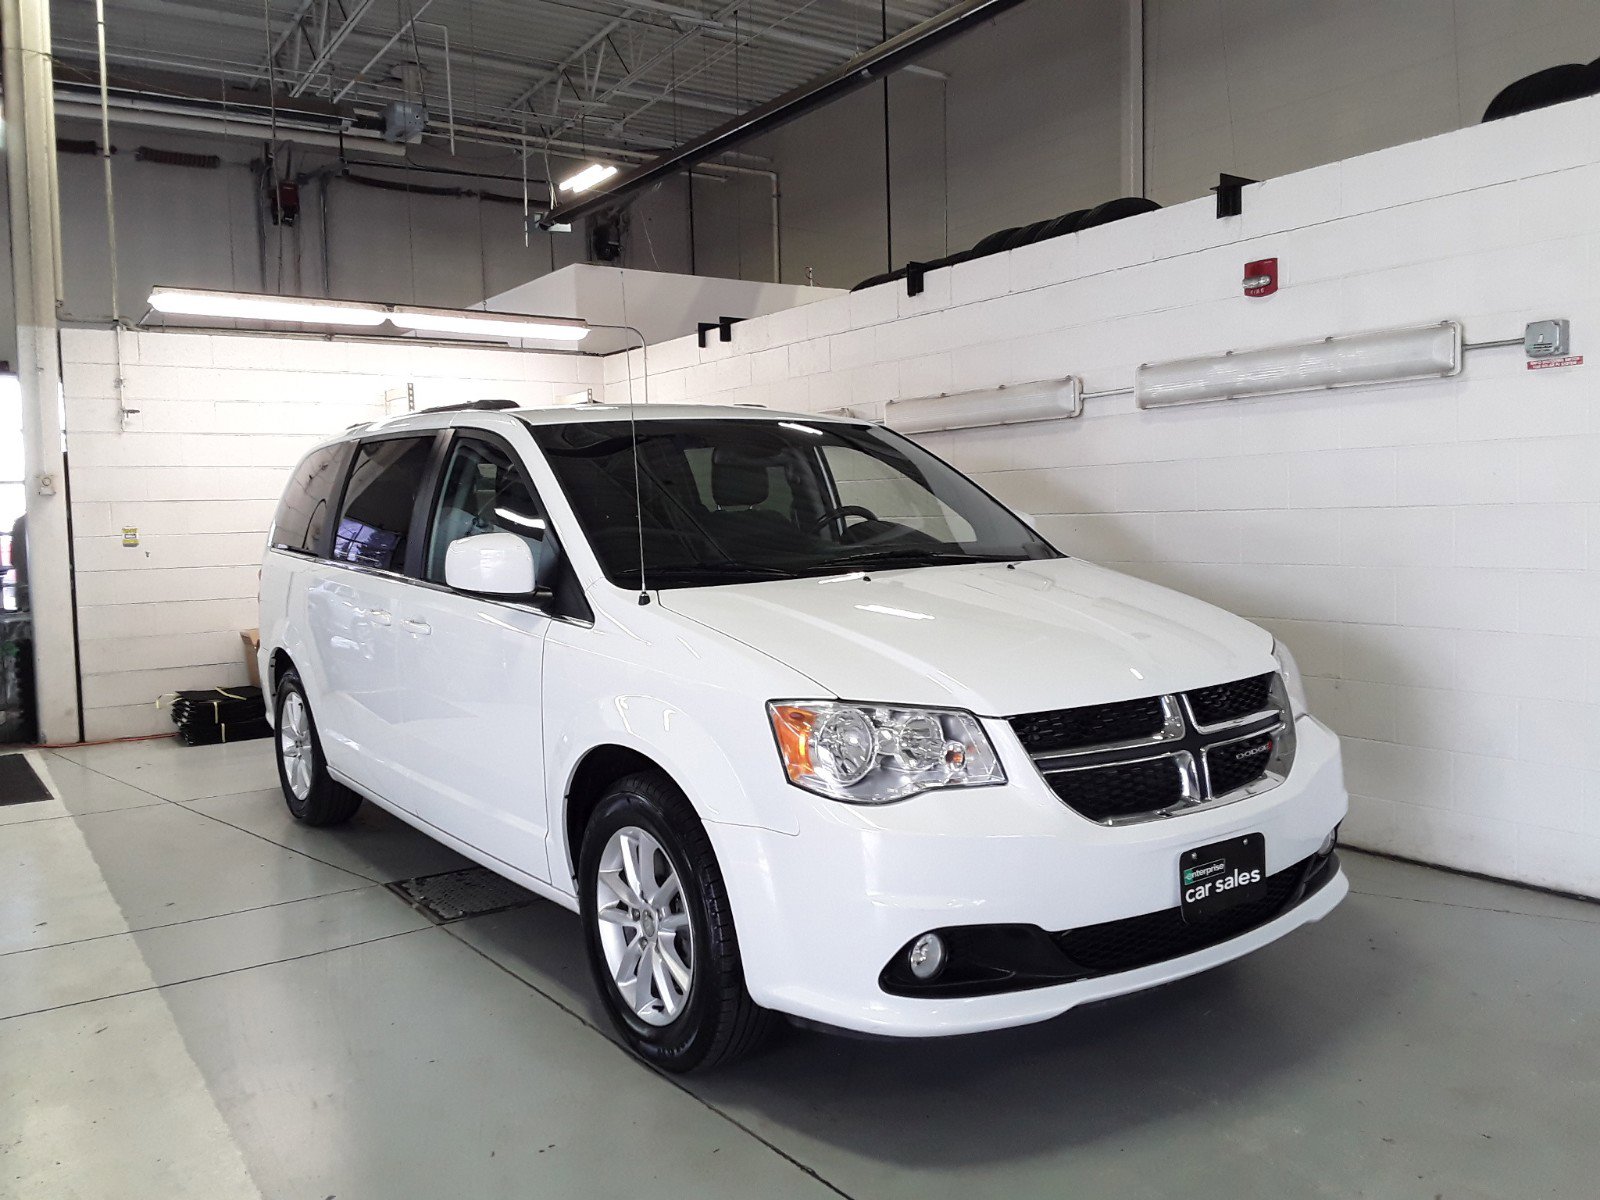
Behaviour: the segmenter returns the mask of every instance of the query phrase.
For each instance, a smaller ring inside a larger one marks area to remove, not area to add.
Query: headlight
[[[1278,663],[1281,675],[1295,716],[1306,713],[1308,708],[1302,675],[1292,654],[1282,642],[1275,640],[1273,652]]]
[[[962,711],[900,708],[829,701],[768,703],[769,715],[789,780],[799,787],[836,800],[864,804],[883,804],[932,789],[1005,783],[1005,776],[992,746],[974,715]]]

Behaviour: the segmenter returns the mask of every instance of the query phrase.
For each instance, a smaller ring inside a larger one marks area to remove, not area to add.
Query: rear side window
[[[348,445],[339,444],[314,451],[303,460],[296,469],[276,511],[269,543],[276,548],[313,554],[320,554],[348,450]]]
[[[364,443],[359,447],[346,489],[334,540],[333,556],[336,560],[397,572],[404,568],[414,505],[426,474],[434,438],[430,436],[418,438],[397,438]]]

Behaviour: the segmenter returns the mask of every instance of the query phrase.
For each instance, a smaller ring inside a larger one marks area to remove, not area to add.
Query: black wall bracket
[[[703,349],[707,346],[707,334],[714,330],[719,331],[719,341],[727,343],[732,341],[732,327],[744,319],[727,316],[720,316],[716,322],[698,322],[697,327],[698,346]]]
[[[1242,215],[1242,187],[1261,181],[1222,172],[1219,177],[1219,183],[1211,189],[1217,196],[1217,208],[1216,215],[1218,219]]]
[[[926,273],[930,267],[929,263],[913,261],[907,263],[905,268],[906,294],[910,296],[917,296],[924,291]]]

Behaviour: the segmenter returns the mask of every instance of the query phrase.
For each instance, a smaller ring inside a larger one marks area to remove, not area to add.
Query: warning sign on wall
[[[1581,355],[1544,359],[1534,359],[1527,362],[1526,366],[1528,370],[1534,370],[1582,365],[1584,359]]]

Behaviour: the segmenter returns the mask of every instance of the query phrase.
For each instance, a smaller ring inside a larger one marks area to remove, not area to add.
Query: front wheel
[[[296,671],[286,670],[279,682],[275,697],[276,736],[275,745],[279,777],[286,803],[291,815],[305,824],[316,826],[335,825],[349,820],[360,806],[363,797],[333,780],[328,772],[317,729],[303,685]]]
[[[727,1063],[753,1050],[767,1036],[775,1018],[749,998],[724,880],[704,828],[685,796],[664,774],[649,771],[619,780],[600,801],[585,833],[579,862],[580,902],[591,972],[610,1018],[627,1045],[644,1060],[664,1070],[681,1073]]]

